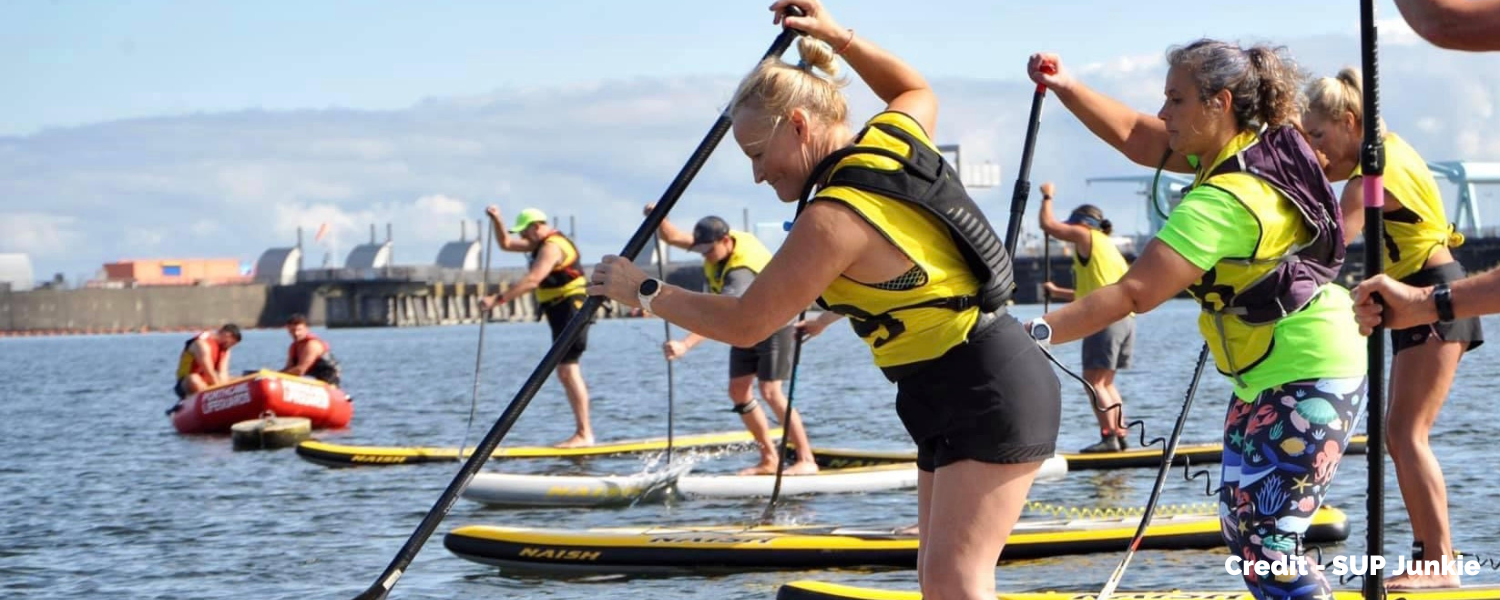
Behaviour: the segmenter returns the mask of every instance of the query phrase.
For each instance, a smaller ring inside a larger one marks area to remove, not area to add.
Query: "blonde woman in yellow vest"
[[[752,393],[752,386],[757,383],[761,398],[769,405],[776,419],[781,419],[788,407],[781,383],[792,375],[796,328],[789,322],[769,337],[749,347],[732,346],[729,355],[729,379],[728,392],[734,412],[738,414],[760,448],[760,463],[740,471],[741,475],[774,474],[780,457],[776,446],[771,439],[768,420]],[[702,254],[706,288],[709,293],[732,296],[741,296],[771,259],[771,252],[749,232],[733,231],[721,217],[709,216],[698,221],[690,234],[664,219],[658,230],[659,237],[670,245]],[[791,475],[812,474],[819,471],[799,412],[793,409],[785,427],[797,454],[796,462],[783,470]],[[707,338],[691,331],[681,340],[668,340],[662,348],[669,361],[680,358]],[[645,212],[649,214],[655,206],[647,205]]]
[[[1130,267],[1111,239],[1112,224],[1095,205],[1084,204],[1073,210],[1066,222],[1058,222],[1054,217],[1052,203],[1055,186],[1048,181],[1041,186],[1042,200],[1039,215],[1040,226],[1047,235],[1073,244],[1074,288],[1064,288],[1047,281],[1045,292],[1054,299],[1065,301],[1079,301],[1094,291],[1119,280]],[[1097,404],[1090,402],[1099,426],[1102,440],[1079,451],[1085,453],[1119,452],[1128,448],[1128,440],[1122,395],[1115,383],[1116,371],[1130,367],[1136,324],[1132,314],[1083,339],[1082,347],[1083,377],[1094,389],[1098,397]]]
[[[737,346],[751,346],[773,334],[816,299],[849,317],[850,326],[869,346],[875,363],[896,386],[896,411],[918,447],[919,486],[917,498],[920,544],[917,579],[926,598],[994,600],[995,564],[1022,508],[1039,466],[1054,453],[1060,413],[1060,385],[1043,355],[1012,316],[980,311],[999,302],[999,294],[985,293],[1010,275],[1002,249],[980,266],[966,261],[959,245],[993,237],[993,230],[963,229],[959,238],[932,206],[975,206],[933,144],[938,102],[929,84],[915,69],[834,19],[817,0],[780,0],[770,7],[777,16],[794,4],[807,16],[785,18],[786,24],[806,33],[797,44],[805,69],[775,58],[764,61],[743,79],[731,105],[735,141],[748,158],[756,182],[769,184],[783,203],[809,199],[775,255],[741,296],[697,293],[661,283],[620,257],[604,257],[591,275],[589,292],[647,309],[687,330]],[[849,126],[847,101],[834,78],[837,53],[886,106],[860,129]],[[923,198],[869,191],[834,182],[856,176],[926,188],[938,196]],[[924,165],[924,176],[942,174],[918,183],[902,164]],[[807,325],[811,334],[839,315],[833,311]]]
[[[1201,304],[1199,327],[1219,369],[1234,386],[1224,423],[1220,502],[1221,530],[1232,555],[1245,560],[1301,559],[1298,539],[1323,501],[1350,436],[1362,417],[1366,394],[1364,343],[1352,318],[1349,291],[1332,283],[1344,258],[1338,201],[1314,152],[1295,128],[1301,88],[1300,74],[1282,50],[1261,46],[1247,48],[1208,39],[1169,50],[1163,105],[1155,116],[1141,113],[1076,81],[1054,54],[1034,54],[1027,68],[1033,80],[1046,85],[1092,132],[1138,164],[1196,174],[1193,186],[1122,278],[1032,322],[1030,332],[1041,341],[1062,342],[1080,339],[1132,313],[1145,314],[1185,289]],[[1331,587],[1320,571],[1264,578],[1248,572],[1244,582],[1256,597],[1308,599],[1331,597]]]
[[[547,215],[538,208],[523,209],[510,229],[504,227],[499,207],[492,205],[487,208],[497,243],[502,250],[528,253],[530,261],[529,273],[503,292],[487,296],[482,303],[485,312],[535,291],[540,310],[548,321],[554,342],[568,323],[579,311],[586,297],[586,282],[581,269],[579,252],[573,242],[548,224]],[[587,327],[559,363],[556,372],[575,417],[575,434],[554,446],[563,448],[592,446],[595,440],[590,421],[588,388],[582,374],[579,361],[587,346]]]
[[[1387,437],[1398,480],[1413,528],[1413,558],[1434,560],[1454,553],[1448,522],[1446,488],[1442,470],[1429,444],[1429,432],[1445,402],[1463,353],[1482,344],[1483,336],[1477,317],[1447,321],[1437,321],[1390,331],[1392,352]],[[1467,275],[1448,249],[1462,244],[1463,238],[1447,219],[1437,183],[1420,155],[1403,138],[1387,131],[1385,139],[1384,209],[1385,249],[1384,274],[1401,282],[1421,287],[1458,281]],[[1346,241],[1356,238],[1364,227],[1364,202],[1359,157],[1363,134],[1361,79],[1358,71],[1344,68],[1335,78],[1320,78],[1307,86],[1308,108],[1303,123],[1313,146],[1326,160],[1325,170],[1332,181],[1346,181],[1341,200]],[[1387,586],[1396,589],[1459,586],[1458,573],[1418,575],[1404,573],[1391,579]]]

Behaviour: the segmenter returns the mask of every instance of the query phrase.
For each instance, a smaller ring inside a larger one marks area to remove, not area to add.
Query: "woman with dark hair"
[[[1350,312],[1352,304],[1348,291],[1332,283],[1344,259],[1338,202],[1314,152],[1296,129],[1301,74],[1282,50],[1259,46],[1248,48],[1203,39],[1169,51],[1164,104],[1155,116],[1140,113],[1077,82],[1052,54],[1033,55],[1027,68],[1033,80],[1046,85],[1092,132],[1139,164],[1195,174],[1194,183],[1158,234],[1119,281],[1027,324],[1038,342],[1078,340],[1132,313],[1146,313],[1185,289],[1202,305],[1199,327],[1219,369],[1234,384],[1225,422],[1220,505],[1221,530],[1233,556],[1246,561],[1301,556],[1300,539],[1322,501],[1364,407],[1366,383],[1365,347]],[[1249,570],[1242,576],[1256,598],[1327,598],[1332,590],[1319,570],[1296,576],[1261,577]]]
[[[1110,238],[1112,224],[1098,207],[1086,203],[1075,208],[1065,222],[1054,219],[1052,203],[1056,186],[1048,182],[1041,185],[1042,199],[1039,215],[1040,226],[1047,235],[1072,244],[1074,288],[1063,288],[1049,281],[1045,283],[1045,291],[1051,298],[1066,301],[1079,301],[1094,291],[1118,281],[1130,267]],[[1097,400],[1089,399],[1101,433],[1101,441],[1079,450],[1083,453],[1119,452],[1128,448],[1128,440],[1122,395],[1115,383],[1116,371],[1129,367],[1133,350],[1135,320],[1132,314],[1085,338],[1082,347],[1083,377],[1095,390]]]

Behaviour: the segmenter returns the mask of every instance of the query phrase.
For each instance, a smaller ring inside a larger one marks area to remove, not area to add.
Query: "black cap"
[[[716,216],[703,217],[695,226],[693,234],[693,244],[689,250],[700,253],[705,253],[710,245],[729,235],[730,229],[728,223]]]

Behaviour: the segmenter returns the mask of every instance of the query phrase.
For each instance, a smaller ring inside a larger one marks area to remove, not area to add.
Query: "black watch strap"
[[[1436,311],[1440,322],[1448,323],[1455,320],[1455,315],[1452,302],[1451,289],[1448,283],[1440,283],[1434,286],[1434,291],[1432,295],[1436,307]]]

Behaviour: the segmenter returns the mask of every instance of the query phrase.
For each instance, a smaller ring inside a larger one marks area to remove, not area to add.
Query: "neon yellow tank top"
[[[1080,258],[1079,253],[1075,252],[1073,258],[1073,269],[1075,280],[1074,300],[1080,300],[1097,289],[1117,282],[1128,271],[1128,264],[1108,235],[1101,231],[1090,228],[1091,244],[1090,256],[1086,261]]]
[[[1392,132],[1385,136],[1386,163],[1383,178],[1383,188],[1398,199],[1404,209],[1385,212],[1383,221],[1386,240],[1384,271],[1391,278],[1402,279],[1419,271],[1440,247],[1456,247],[1463,244],[1464,238],[1447,219],[1440,192],[1434,177],[1421,156],[1407,143]],[[1362,169],[1356,166],[1348,185],[1358,185],[1356,179],[1362,177]]]
[[[730,231],[729,235],[735,240],[735,250],[726,260],[716,263],[704,261],[704,270],[709,289],[714,294],[722,294],[726,275],[733,270],[743,268],[759,275],[771,258],[771,252],[753,235],[746,232]]]

